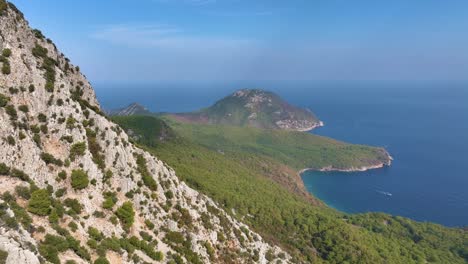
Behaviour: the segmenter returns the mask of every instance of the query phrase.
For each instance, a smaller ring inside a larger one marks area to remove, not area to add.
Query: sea
[[[453,227],[468,226],[468,82],[460,81],[229,81],[166,81],[162,82],[138,83],[99,82],[94,84],[101,105],[108,110],[123,107],[133,102],[137,102],[156,112],[183,112],[196,110],[210,105],[219,99],[240,88],[259,88],[275,92],[294,105],[311,109],[326,125],[310,132],[316,134],[352,143],[385,147],[395,160],[390,167],[362,172],[328,172],[306,171],[302,175],[306,188],[329,206],[348,213],[382,212],[406,217],[419,221],[427,221]]]

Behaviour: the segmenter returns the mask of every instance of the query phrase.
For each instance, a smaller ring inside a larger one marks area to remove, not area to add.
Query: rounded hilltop
[[[202,123],[217,124],[240,126],[248,126],[267,129],[277,129],[303,131],[307,131],[323,125],[323,124],[311,111],[291,105],[275,93],[260,89],[240,89],[218,101],[214,105],[196,112],[177,114],[174,116],[180,120]]]

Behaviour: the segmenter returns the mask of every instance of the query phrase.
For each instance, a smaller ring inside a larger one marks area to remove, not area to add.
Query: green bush
[[[104,237],[104,235],[97,229],[93,227],[89,227],[88,229],[88,233],[90,237],[91,238],[97,241],[101,241]]]
[[[74,144],[73,144],[70,149],[70,159],[73,160],[75,159],[75,157],[84,155],[86,148],[86,143],[84,142],[79,142]]]
[[[52,155],[44,152],[40,155],[42,160],[47,164],[53,164],[58,166],[62,166],[63,164],[63,162],[61,160],[57,159]]]
[[[11,56],[12,53],[11,49],[7,48],[5,48],[4,50],[3,48],[2,55],[7,58]]]
[[[5,95],[0,93],[0,107],[4,107],[8,104],[9,100],[9,97],[5,96]]]
[[[9,62],[8,61],[4,61],[2,67],[2,72],[3,74],[8,75],[11,73],[11,67]]]
[[[115,204],[118,200],[115,193],[111,192],[105,192],[104,195],[105,200],[104,201],[102,207],[105,209],[112,209]]]
[[[131,202],[124,202],[122,206],[118,208],[115,214],[119,219],[121,222],[123,226],[123,227],[127,229],[131,227],[134,221],[135,211],[134,213],[133,207]]]
[[[30,189],[29,188],[24,186],[19,185],[15,187],[15,193],[20,197],[24,199],[29,200],[31,197]]]
[[[12,177],[19,178],[21,180],[25,181],[29,181],[30,179],[28,175],[25,172],[15,168],[13,168],[12,170],[11,168],[10,175]]]
[[[20,105],[18,108],[19,110],[25,113],[29,112],[29,109],[27,105]]]
[[[6,12],[8,5],[6,1],[4,0],[0,0],[0,16],[4,14]]]
[[[62,171],[58,173],[58,178],[62,179],[60,180],[65,180],[67,178],[67,174],[65,170],[64,172],[62,169]]]
[[[8,166],[4,163],[0,163],[0,175],[9,175],[10,173],[10,167]]]
[[[67,198],[66,200],[65,198],[64,205],[69,208],[71,209],[68,212],[67,210],[67,214],[72,215],[76,215],[81,214],[83,206],[81,205],[79,201],[75,199]]]
[[[6,261],[8,257],[9,253],[8,255],[8,252],[1,250],[0,251],[0,263],[6,263]],[[1,9],[1,5],[0,7]]]
[[[48,51],[47,49],[43,47],[38,44],[36,44],[34,48],[32,50],[32,54],[36,57],[43,58],[47,56]]]
[[[146,160],[141,154],[137,154],[139,155],[136,155],[137,161],[137,168],[139,172],[142,176],[142,179],[145,185],[153,191],[156,191],[157,189],[157,183],[147,169]]]
[[[35,35],[35,37],[40,39],[44,39],[45,37],[41,31],[37,29],[34,29],[32,30],[34,35]]]
[[[88,176],[86,172],[80,169],[78,170],[73,170],[71,174],[71,184],[74,189],[76,189],[80,190],[85,188],[88,186],[89,182]]]
[[[34,191],[31,195],[31,197],[28,203],[28,211],[32,213],[37,215],[44,216],[48,215],[50,213],[51,201],[50,195],[48,191],[45,189],[41,189]]]
[[[55,192],[55,196],[57,197],[61,197],[65,194],[67,189],[65,188],[60,188]]]
[[[94,263],[95,264],[110,264],[110,262],[104,257],[100,257],[96,259]]]
[[[16,143],[14,138],[12,137],[14,136],[8,135],[6,140],[8,144],[14,146]]]
[[[12,105],[8,105],[5,107],[6,113],[10,116],[10,120],[16,120],[18,116],[17,117],[17,112],[14,106]]]
[[[86,128],[86,132],[88,144],[89,151],[91,152],[93,159],[93,161],[103,172],[105,168],[105,164],[104,155],[100,152],[102,152],[102,149],[97,140],[96,136],[96,132],[95,132],[88,128]]]
[[[43,123],[47,122],[47,116],[45,114],[41,113],[40,114],[39,112],[38,117],[39,122],[43,122]]]

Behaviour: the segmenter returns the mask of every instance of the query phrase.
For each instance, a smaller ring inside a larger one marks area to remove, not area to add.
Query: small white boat
[[[392,193],[383,191],[377,191],[377,192],[386,196],[392,196]]]

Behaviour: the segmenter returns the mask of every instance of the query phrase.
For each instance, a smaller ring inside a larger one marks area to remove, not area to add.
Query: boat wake
[[[392,196],[392,193],[383,191],[376,190],[377,193],[387,196],[390,196],[388,197]]]

